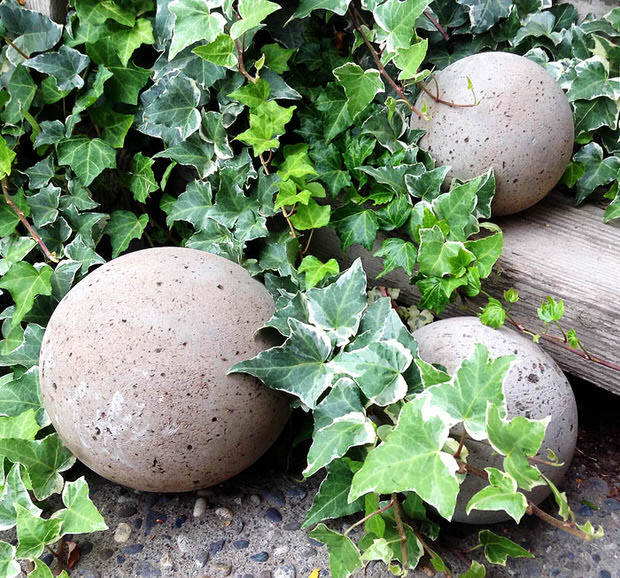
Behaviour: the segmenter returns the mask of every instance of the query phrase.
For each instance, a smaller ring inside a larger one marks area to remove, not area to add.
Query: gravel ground
[[[329,576],[326,549],[299,528],[321,480],[320,475],[302,483],[300,473],[304,452],[301,448],[291,456],[285,453],[292,435],[289,430],[267,456],[245,473],[217,487],[195,493],[175,494],[153,494],[137,492],[113,484],[82,467],[76,467],[69,477],[87,476],[93,499],[102,512],[109,526],[108,531],[87,536],[76,536],[81,558],[70,573],[72,577],[98,578],[134,576],[147,577],[207,577],[230,576],[244,578],[306,578],[314,568],[320,569],[320,576]],[[583,383],[575,384],[581,420],[577,452],[563,486],[580,522],[588,520],[605,528],[605,539],[586,544],[529,516],[520,526],[510,523],[495,525],[492,531],[510,538],[530,550],[537,558],[513,560],[507,568],[492,567],[487,575],[494,577],[620,578],[619,542],[620,504],[618,490],[620,424],[617,418],[620,398]],[[454,572],[465,571],[467,555],[482,561],[480,550],[470,554],[461,553],[476,543],[477,526],[454,524],[443,529],[437,548]],[[371,578],[388,575],[384,567],[370,565],[365,575]],[[424,563],[412,576],[433,576],[433,571]],[[548,501],[542,505],[554,513],[554,505]]]

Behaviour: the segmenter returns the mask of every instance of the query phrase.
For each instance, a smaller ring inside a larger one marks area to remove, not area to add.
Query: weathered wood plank
[[[67,0],[25,0],[25,7],[31,10],[43,13],[53,20],[59,23],[64,23],[67,7]]]
[[[486,282],[487,291],[498,298],[504,290],[512,286],[519,291],[520,300],[512,309],[514,317],[525,325],[540,330],[536,309],[547,295],[564,299],[566,310],[563,324],[568,328],[574,328],[591,354],[620,364],[620,227],[602,224],[602,207],[590,203],[576,209],[567,197],[555,191],[536,206],[520,214],[496,219],[505,234],[504,252],[496,266],[497,270]],[[541,344],[565,370],[620,395],[620,374],[613,370],[585,360],[553,344],[541,340]],[[337,236],[330,230],[315,237],[311,251],[321,258],[337,257],[346,267],[356,258],[361,257],[371,283],[376,284],[375,277],[382,270],[381,261],[357,244],[342,254]],[[381,284],[401,288],[401,299],[406,303],[415,302],[420,298],[416,288],[409,284],[406,273],[402,269],[382,277]],[[452,306],[441,316],[451,316],[464,314],[458,307]]]

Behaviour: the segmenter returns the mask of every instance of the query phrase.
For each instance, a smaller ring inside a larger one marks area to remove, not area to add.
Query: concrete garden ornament
[[[192,249],[166,247],[135,252],[109,262],[76,285],[57,307],[47,327],[40,356],[40,381],[44,405],[61,439],[80,460],[105,478],[140,490],[166,492],[193,490],[219,483],[239,473],[259,458],[279,435],[289,415],[288,403],[279,393],[269,390],[247,374],[225,375],[232,364],[257,354],[269,344],[254,333],[270,318],[275,307],[267,290],[241,267],[218,256]]]

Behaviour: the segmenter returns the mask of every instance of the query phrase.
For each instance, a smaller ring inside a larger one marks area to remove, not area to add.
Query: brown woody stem
[[[391,502],[393,506],[394,517],[398,532],[400,537],[402,558],[402,567],[406,577],[407,574],[408,563],[407,542],[407,537],[401,517],[400,511],[400,507],[397,495],[392,493]]]
[[[375,511],[365,516],[365,517],[351,525],[344,533],[344,536],[346,536],[355,528],[363,524],[368,520],[377,515],[391,508],[395,504],[392,499],[387,505],[382,507]]]
[[[458,460],[460,458],[461,454],[464,444],[466,433],[465,429],[463,427],[463,429],[459,443],[459,447],[458,445],[456,452],[454,454],[454,458]]]
[[[424,14],[440,33],[447,42],[450,38],[447,32],[439,22],[437,21],[429,10],[424,10]]]
[[[30,57],[24,53],[21,49],[14,44],[8,37],[4,36],[3,39],[12,47],[23,57],[28,60]]]
[[[437,90],[437,94],[433,94],[430,90],[426,88],[422,82],[417,83],[417,85],[420,89],[432,98],[437,103],[446,105],[451,107],[458,108],[466,108],[473,107],[477,106],[477,103],[469,104],[463,104],[455,103],[451,101],[447,101],[439,97],[439,93]]]
[[[240,73],[247,79],[254,84],[259,80],[256,78],[251,76],[247,71],[244,65],[243,49],[238,40],[236,39],[234,40],[237,51],[238,59],[238,63],[237,68]]]

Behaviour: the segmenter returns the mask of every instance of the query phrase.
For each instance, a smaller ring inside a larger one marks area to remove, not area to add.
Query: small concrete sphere
[[[168,247],[137,251],[108,262],[78,283],[57,306],[46,329],[40,355],[40,380],[43,403],[62,441],[83,463],[107,479],[140,490],[158,492],[184,492],[210,486],[231,478],[252,464],[270,447],[282,430],[290,414],[287,400],[279,393],[268,389],[254,378],[243,374],[225,375],[233,364],[251,358],[272,344],[255,333],[272,315],[275,307],[269,292],[242,267],[221,257],[194,249]]]
[[[477,317],[455,317],[434,322],[415,331],[414,336],[418,342],[420,358],[430,363],[438,363],[446,367],[451,376],[457,370],[463,360],[473,356],[475,344],[480,343],[487,347],[492,358],[504,355],[514,355],[518,358],[512,363],[504,382],[504,390],[509,420],[518,415],[533,419],[540,419],[551,416],[541,448],[541,455],[544,459],[547,448],[551,448],[565,465],[558,467],[535,464],[555,485],[559,484],[571,462],[576,444],[578,420],[576,403],[570,384],[554,360],[528,337],[508,328],[494,329],[483,325]],[[453,520],[473,524],[494,523],[511,519],[505,512],[473,510],[467,515],[464,508],[472,495],[489,484],[474,476],[468,475],[462,485]],[[481,468],[492,466],[503,470],[503,457],[496,454],[488,444],[469,440],[465,445],[469,451],[467,461]],[[538,504],[550,494],[549,486],[545,485],[536,487],[525,495]]]
[[[436,75],[441,99],[461,104],[471,103],[474,97],[467,87],[467,76],[471,79],[479,105],[467,108],[457,108],[436,102],[427,94],[421,93],[415,105],[420,110],[426,102],[431,118],[427,120],[412,116],[412,127],[428,131],[420,141],[420,147],[428,151],[440,165],[451,165],[451,170],[448,176],[466,180],[476,177],[493,166],[496,180],[496,193],[492,205],[493,216],[509,215],[524,210],[541,200],[558,182],[571,158],[574,138],[573,116],[569,102],[559,85],[541,66],[522,56],[500,52],[487,52],[466,57],[450,65]],[[430,91],[436,91],[434,83],[426,82]]]

